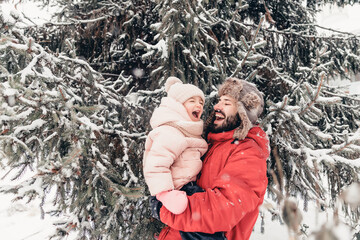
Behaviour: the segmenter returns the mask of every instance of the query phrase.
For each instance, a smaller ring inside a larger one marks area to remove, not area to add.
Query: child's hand
[[[163,205],[171,212],[175,214],[179,214],[183,212],[184,212],[187,207],[188,203],[188,199],[186,193],[183,191],[176,190],[173,190],[169,191],[165,191],[158,194],[156,196],[157,199],[162,202]]]

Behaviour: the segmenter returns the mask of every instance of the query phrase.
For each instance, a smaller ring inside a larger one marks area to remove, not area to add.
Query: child
[[[207,150],[207,143],[201,136],[203,129],[203,122],[200,118],[203,112],[203,108],[205,99],[203,92],[197,87],[191,84],[183,84],[180,79],[173,77],[169,77],[165,84],[165,89],[167,93],[167,97],[162,98],[160,106],[156,108],[150,120],[150,124],[153,129],[149,134],[146,140],[145,147],[143,167],[145,180],[149,188],[151,196],[151,201],[156,197],[168,210],[175,214],[179,214],[185,211],[189,202],[185,190],[191,195],[196,192],[203,191],[201,188],[193,184],[202,167],[202,162],[201,157]],[[225,239],[222,233],[209,234],[196,232],[192,233],[181,232],[182,239]]]
[[[149,188],[151,195],[156,197],[167,209],[175,214],[181,214],[187,207],[188,201],[185,191],[178,191],[187,183],[195,180],[202,167],[201,157],[207,150],[207,143],[201,136],[203,129],[203,122],[200,118],[202,114],[205,97],[202,91],[194,85],[188,84],[183,84],[180,79],[173,77],[169,77],[165,84],[165,90],[169,96],[162,98],[160,106],[154,112],[150,120],[150,124],[153,129],[149,134],[145,143],[144,164],[144,172],[145,180]]]

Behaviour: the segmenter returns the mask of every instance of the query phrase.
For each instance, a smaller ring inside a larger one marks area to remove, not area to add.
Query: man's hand
[[[160,208],[162,207],[162,203],[158,200],[157,200],[155,196],[150,196],[149,201],[149,205],[151,212],[151,216],[156,219],[160,221],[161,221],[160,218]]]
[[[188,196],[192,196],[195,193],[202,192],[206,191],[205,190],[198,186],[195,181],[194,182],[190,182],[182,187],[181,190],[181,191],[185,191]]]
[[[185,211],[188,205],[188,199],[186,193],[187,192],[176,190],[173,190],[169,191],[165,191],[158,194],[156,196],[157,199],[162,202],[163,205],[171,212],[175,214],[180,214]]]

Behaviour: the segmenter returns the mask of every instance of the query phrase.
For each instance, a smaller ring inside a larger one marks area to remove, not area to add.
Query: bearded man
[[[206,132],[209,149],[204,158],[201,173],[196,183],[203,190],[188,194],[188,208],[182,213],[177,215],[173,214],[164,207],[160,207],[160,212],[156,209],[155,204],[151,204],[153,214],[158,214],[161,221],[167,225],[160,233],[158,240],[210,239],[203,236],[195,238],[196,234],[186,235],[187,231],[193,233],[199,232],[212,234],[221,233],[228,240],[248,240],[259,213],[259,207],[263,201],[267,186],[266,163],[270,151],[268,138],[266,134],[256,123],[263,110],[264,103],[262,94],[258,90],[255,85],[236,78],[228,78],[219,89],[219,101],[214,107],[214,111],[207,122]]]

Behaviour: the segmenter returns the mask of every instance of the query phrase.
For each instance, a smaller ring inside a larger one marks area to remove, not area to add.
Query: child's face
[[[183,104],[189,116],[192,121],[200,121],[200,118],[203,112],[204,101],[203,101],[201,97],[197,96],[195,96],[186,100]]]

